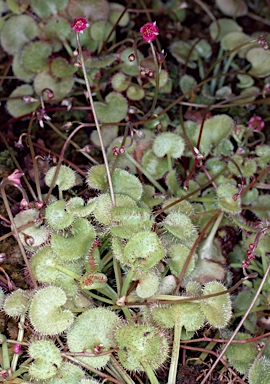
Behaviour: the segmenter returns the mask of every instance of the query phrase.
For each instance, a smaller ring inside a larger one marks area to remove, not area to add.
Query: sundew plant
[[[269,48],[270,2],[262,0],[201,1],[161,0],[118,1],[98,0],[0,0],[1,90],[3,111],[0,119],[0,317],[0,381],[4,383],[96,384],[100,383],[137,384],[233,383],[268,384],[270,372],[270,281],[269,277],[270,231],[270,146],[270,52]]]

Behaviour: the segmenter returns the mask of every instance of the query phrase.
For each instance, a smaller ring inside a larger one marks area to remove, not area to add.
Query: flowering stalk
[[[83,31],[88,25],[85,19],[81,18],[77,18],[72,24],[71,27],[75,30],[76,34],[77,45],[84,77],[85,79],[87,92],[94,119],[96,126],[98,135],[100,142],[102,153],[107,174],[109,187],[112,201],[112,205],[115,206],[115,200],[110,171],[105,149],[102,138],[101,131],[98,119],[96,113],[95,109],[91,90],[86,71],[85,64],[83,56],[79,33],[82,33]]]
[[[141,120],[145,119],[151,116],[155,108],[157,101],[159,89],[159,75],[161,67],[158,62],[157,56],[153,43],[152,43],[156,38],[159,33],[159,30],[157,26],[156,27],[156,22],[147,22],[142,28],[141,26],[140,32],[144,41],[150,44],[151,49],[153,57],[155,68],[155,80],[156,84],[153,101],[152,100],[152,105],[150,109],[147,114],[142,117],[137,117]],[[137,42],[138,40],[136,39],[133,46],[135,58],[139,68],[140,69],[139,61],[138,57],[137,48]]]

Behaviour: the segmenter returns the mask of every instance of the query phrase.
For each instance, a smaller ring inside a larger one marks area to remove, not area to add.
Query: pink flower
[[[255,116],[251,118],[250,119],[248,123],[248,127],[253,130],[262,131],[265,125],[265,124],[263,120],[260,116]]]
[[[142,35],[143,40],[149,43],[155,40],[158,34],[159,34],[159,30],[157,26],[156,27],[156,22],[149,22],[144,25],[144,26],[140,28],[140,32]]]
[[[21,186],[21,182],[20,178],[23,176],[23,172],[22,174],[17,168],[12,174],[7,177],[7,179],[20,186]]]
[[[78,34],[78,32],[83,33],[84,30],[88,27],[89,27],[89,24],[88,24],[86,19],[81,17],[80,18],[76,18],[71,25],[71,28],[75,30]]]

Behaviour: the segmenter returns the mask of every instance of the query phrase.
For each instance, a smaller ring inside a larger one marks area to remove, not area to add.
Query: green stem
[[[168,384],[175,384],[176,382],[177,371],[179,356],[181,335],[182,325],[178,324],[175,324],[174,331],[174,338],[172,351],[171,358],[171,363],[169,371]]]
[[[118,373],[124,379],[126,384],[135,384],[134,382],[123,368],[119,362],[113,357],[115,356],[111,356],[110,361],[111,364]]]
[[[145,371],[146,372],[151,384],[159,384],[159,382],[156,377],[153,371],[153,370],[147,361],[148,360],[141,360],[140,362],[143,367]]]
[[[167,160],[168,168],[169,172],[172,171],[173,167],[172,169],[172,159],[170,155],[167,155]]]
[[[6,336],[2,334],[0,334],[0,344],[2,344],[2,367],[4,370],[8,370],[10,367],[10,361],[9,357],[8,346],[6,340]]]
[[[1,191],[2,197],[7,213],[9,217],[14,235],[17,241],[25,263],[27,269],[31,279],[34,289],[38,289],[37,283],[32,272],[27,256],[22,243],[15,223],[13,217],[9,204],[6,193],[4,187],[0,185],[0,189]]]
[[[132,268],[128,271],[128,272],[124,280],[124,281],[121,292],[121,297],[124,296],[126,296],[127,292],[131,282],[134,275],[134,272]]]
[[[21,315],[19,324],[18,325],[18,330],[19,328],[17,340],[18,342],[22,342],[23,341],[24,333],[25,314],[23,315]],[[20,355],[18,353],[14,353],[11,365],[11,368],[12,372],[15,372],[18,361]]]
[[[166,190],[153,178],[151,174],[147,171],[131,156],[127,153],[125,153],[125,156],[141,171],[148,179],[160,192],[165,194],[166,192]]]
[[[94,103],[90,86],[86,70],[84,59],[80,42],[80,33],[77,32],[76,35],[77,42],[83,73],[86,83],[86,87],[94,119],[100,143],[102,153],[105,166],[107,174],[109,187],[111,196],[112,204],[114,207],[115,205],[115,198],[114,193],[111,176],[108,162],[104,145],[101,133],[101,131],[98,119],[96,113]]]

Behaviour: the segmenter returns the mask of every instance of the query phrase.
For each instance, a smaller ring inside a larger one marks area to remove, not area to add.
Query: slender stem
[[[19,329],[18,334],[17,341],[22,343],[24,335],[24,331],[25,327],[24,326],[25,318],[25,314],[21,315],[19,324],[18,329]],[[18,353],[14,353],[11,365],[11,368],[12,372],[15,372],[19,357],[19,355]]]
[[[153,370],[147,361],[148,360],[141,360],[140,362],[144,369],[147,374],[148,378],[149,379],[151,384],[159,384],[159,382],[156,377],[153,371]]]
[[[110,361],[110,362],[115,369],[125,381],[126,384],[135,384],[134,382],[123,368],[120,363],[116,360],[114,356],[111,356]]]
[[[1,192],[5,207],[9,217],[15,237],[18,242],[19,247],[21,252],[26,266],[31,280],[33,285],[36,290],[38,286],[35,279],[33,274],[28,260],[23,246],[15,223],[13,217],[9,204],[6,193],[4,187],[1,187]]]
[[[93,115],[97,130],[98,136],[100,141],[101,149],[107,174],[110,191],[112,203],[113,206],[115,206],[115,199],[112,182],[109,166],[103,141],[101,133],[101,131],[98,119],[96,113],[94,105],[94,103],[90,86],[86,70],[81,46],[79,33],[76,33],[77,44],[81,61],[83,73],[86,83],[86,87],[90,103],[92,110]]]
[[[10,361],[9,356],[8,345],[6,340],[6,336],[4,334],[0,334],[0,343],[2,346],[2,366],[3,369],[8,370],[10,367]]]
[[[177,369],[179,357],[181,335],[182,325],[176,323],[174,329],[174,338],[172,351],[171,360],[170,370],[169,371],[168,384],[175,384],[176,382]]]

